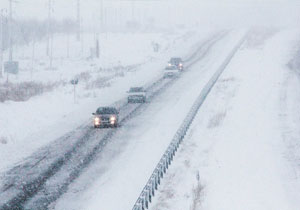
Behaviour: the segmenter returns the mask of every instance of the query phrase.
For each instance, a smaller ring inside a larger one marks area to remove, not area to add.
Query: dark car
[[[119,113],[117,109],[113,107],[99,107],[93,115],[94,115],[94,126],[95,128],[104,127],[117,127],[118,125]]]
[[[183,70],[184,66],[183,68],[183,60],[179,57],[172,57],[168,63],[169,68],[171,66],[176,66],[179,70]]]
[[[128,94],[128,103],[145,103],[146,101],[146,92],[143,87],[131,87],[129,91],[127,92]]]

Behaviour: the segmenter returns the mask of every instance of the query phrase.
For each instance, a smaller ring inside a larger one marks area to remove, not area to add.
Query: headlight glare
[[[110,121],[116,121],[116,117],[115,116],[111,116],[110,119]]]
[[[98,117],[94,118],[94,123],[95,125],[99,125],[100,123],[100,119],[101,118]]]

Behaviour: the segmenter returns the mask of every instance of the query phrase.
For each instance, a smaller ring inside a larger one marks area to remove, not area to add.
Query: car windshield
[[[99,107],[96,112],[96,114],[117,114],[118,112],[115,108],[111,107]]]
[[[171,58],[170,63],[173,64],[180,64],[178,63],[182,62],[181,58]]]
[[[143,92],[144,91],[143,87],[134,87],[130,88],[129,92]]]
[[[177,70],[177,67],[175,66],[168,66],[164,69],[167,70]]]

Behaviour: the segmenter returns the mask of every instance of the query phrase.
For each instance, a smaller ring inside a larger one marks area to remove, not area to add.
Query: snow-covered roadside
[[[198,114],[189,133],[168,172],[158,193],[154,199],[154,204],[150,209],[160,210],[205,209],[237,209],[279,209],[294,210],[299,209],[299,204],[300,185],[299,178],[291,164],[291,159],[286,159],[286,154],[295,151],[294,146],[299,145],[295,139],[300,135],[291,135],[288,141],[281,136],[294,128],[283,127],[282,116],[292,115],[297,111],[296,106],[291,106],[287,115],[280,101],[284,84],[288,70],[286,65],[290,58],[293,41],[297,39],[298,31],[288,29],[281,31],[273,30],[255,31],[229,65]],[[295,86],[291,85],[289,93],[295,96],[292,90],[300,84],[294,82]],[[299,165],[299,159],[292,157],[292,162]],[[198,183],[197,178],[198,171],[200,176]],[[294,143],[287,146],[286,142],[292,143]],[[295,127],[297,122],[293,122]]]
[[[206,32],[184,32],[174,35],[163,34],[158,36],[164,37],[161,41],[165,49],[160,52],[157,56],[149,60],[144,65],[140,66],[132,71],[123,72],[121,76],[109,80],[110,86],[99,89],[85,90],[85,84],[79,83],[77,90],[77,100],[75,105],[73,101],[73,88],[71,85],[61,86],[52,91],[39,96],[34,97],[25,102],[17,102],[7,101],[4,103],[0,103],[0,136],[1,140],[0,147],[0,172],[23,158],[29,155],[34,151],[84,123],[88,123],[90,119],[91,114],[98,106],[111,104],[120,99],[126,96],[126,92],[130,86],[139,85],[143,85],[150,82],[160,76],[162,69],[169,57],[176,55],[185,56],[199,44],[215,32],[211,30],[206,30]],[[143,57],[145,62],[152,56],[152,49],[140,51],[138,46],[135,53],[130,54],[118,53],[119,57],[124,57],[128,58],[128,64],[135,61],[136,54],[139,54],[139,58]],[[116,44],[113,48],[111,51],[115,52],[119,50],[120,46]],[[149,36],[144,36],[144,43],[149,43]],[[49,73],[45,71],[41,78],[47,78]],[[76,75],[81,71],[81,66],[77,66]],[[69,78],[73,77],[72,69],[69,69]],[[137,36],[131,38],[127,37],[133,43]],[[75,67],[79,61],[74,62]],[[58,78],[54,76],[54,81]],[[130,48],[134,48],[133,44]]]

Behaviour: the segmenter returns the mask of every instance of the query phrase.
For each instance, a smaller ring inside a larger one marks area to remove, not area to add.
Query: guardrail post
[[[151,193],[153,197],[155,194],[155,181],[156,183],[155,178],[153,178],[152,180]]]
[[[158,169],[157,168],[156,177],[157,181],[157,185],[160,185],[160,173]],[[159,186],[156,186],[156,190],[158,187]]]
[[[148,210],[148,204],[147,193],[144,193],[144,202],[145,200],[144,204],[145,202],[145,206]]]
[[[163,160],[163,166],[162,164],[163,168],[163,173],[166,173],[166,163],[164,158]]]
[[[173,160],[173,149],[172,147],[169,151],[169,163],[170,165]]]
[[[172,156],[172,151],[169,150],[168,153],[168,163],[170,166],[171,162]]]
[[[151,193],[152,189],[151,191],[151,185],[148,185],[147,188],[147,196],[150,203],[152,202],[152,197]]]
[[[163,165],[160,165],[160,177],[163,178],[163,169],[164,171],[163,167],[164,169]]]
[[[165,169],[164,173],[166,173],[166,169],[168,169],[168,164],[169,166],[168,162],[168,158],[166,154],[164,156],[164,161]]]
[[[157,167],[154,172],[155,180],[155,187],[156,191],[158,188],[158,184],[160,184],[159,179],[159,173]]]
[[[142,210],[145,210],[145,200],[143,195],[142,200]]]

